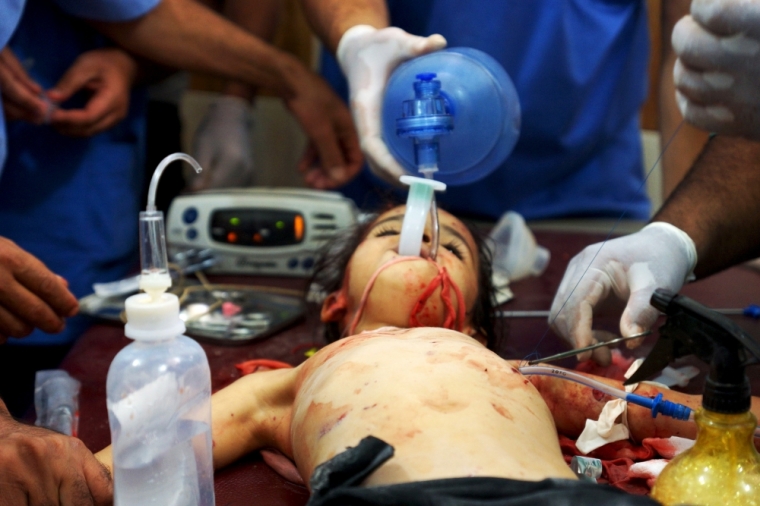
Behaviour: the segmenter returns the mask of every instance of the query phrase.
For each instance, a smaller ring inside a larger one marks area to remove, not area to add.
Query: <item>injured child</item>
[[[487,347],[493,335],[490,320],[489,269],[483,246],[463,223],[446,212],[440,211],[440,247],[435,263],[424,248],[422,257],[400,257],[397,252],[404,207],[397,207],[383,214],[340,248],[333,248],[321,268],[321,284],[329,291],[320,313],[335,340],[298,367],[247,375],[212,396],[214,463],[218,469],[259,448],[275,448],[294,461],[312,494],[309,504],[442,504],[512,504],[657,504],[646,497],[634,496],[608,486],[578,481],[561,454],[557,433],[577,437],[588,418],[596,420],[606,400],[586,387],[551,377],[524,377],[516,364],[505,361]],[[681,436],[694,438],[694,424],[651,416],[646,409],[632,406],[626,418],[633,438]],[[665,398],[694,407],[699,404],[699,398],[665,390]],[[651,385],[640,385],[635,393],[652,398],[660,391]],[[110,465],[109,448],[98,456]],[[620,382],[596,378],[619,387]],[[755,398],[752,411],[760,411]]]

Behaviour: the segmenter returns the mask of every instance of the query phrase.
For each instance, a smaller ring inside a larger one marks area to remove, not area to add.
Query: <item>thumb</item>
[[[418,37],[415,41],[410,49],[410,56],[414,57],[419,56],[443,49],[447,46],[447,41],[441,34],[434,34],[427,37]]]
[[[620,328],[621,336],[626,337],[638,334],[650,330],[659,316],[659,311],[650,304],[651,296],[654,290],[654,286],[648,288],[632,292],[629,299],[620,321]]]
[[[83,469],[84,476],[94,504],[97,506],[113,505],[113,482],[111,473],[107,467],[96,459],[93,455],[88,455],[84,462]]]
[[[50,99],[56,102],[64,102],[78,91],[84,87],[93,76],[88,72],[73,64],[64,74],[55,86],[47,92]]]

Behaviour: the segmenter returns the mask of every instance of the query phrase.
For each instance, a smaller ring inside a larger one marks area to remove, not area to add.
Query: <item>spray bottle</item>
[[[640,368],[626,383],[638,382],[661,370],[676,358],[692,354],[711,366],[706,382],[701,408],[696,411],[697,437],[695,444],[691,449],[676,457],[663,469],[652,490],[652,497],[666,505],[685,504],[711,506],[733,506],[760,505],[760,456],[754,446],[752,437],[758,421],[750,411],[751,395],[749,380],[745,374],[745,366],[760,362],[760,345],[729,319],[685,297],[658,288],[651,298],[651,304],[668,316],[667,322],[660,330],[660,337],[652,351]]]
[[[116,506],[212,506],[214,501],[210,398],[211,394],[210,370],[205,353],[198,343],[182,335],[186,328],[179,316],[178,297],[165,291],[172,285],[167,260],[163,213],[155,209],[155,194],[160,176],[168,164],[177,159],[186,160],[198,173],[202,169],[193,158],[180,152],[166,157],[155,171],[150,186],[147,210],[140,213],[140,245],[142,266],[140,288],[146,292],[129,297],[125,302],[127,319],[124,335],[136,341],[120,350],[110,366],[107,379],[107,403],[113,448],[114,496]]]

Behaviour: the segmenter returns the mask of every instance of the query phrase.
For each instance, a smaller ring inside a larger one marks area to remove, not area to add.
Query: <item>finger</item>
[[[757,21],[760,20],[760,3],[743,0],[722,0],[718,2],[711,0],[693,0],[690,8],[691,16],[701,24],[717,34],[733,34],[741,32],[756,34],[760,31]]]
[[[16,283],[3,290],[2,294],[0,294],[0,302],[7,311],[26,324],[40,329],[48,333],[57,333],[63,330],[65,326],[65,322],[63,318],[57,314],[47,303],[28,290],[23,285]],[[14,337],[21,337],[14,334],[10,334]],[[27,335],[31,330],[23,334]]]
[[[674,51],[685,65],[702,70],[726,70],[744,67],[747,59],[760,53],[760,42],[741,34],[725,37],[721,37],[707,31],[690,16],[686,16],[676,23],[671,38]]]
[[[312,129],[310,137],[316,150],[320,165],[326,174],[336,173],[337,174],[342,173],[345,169],[345,161],[342,154],[336,133],[333,129],[331,124],[326,124]]]
[[[124,117],[120,114],[113,111],[99,118],[96,118],[94,122],[86,122],[79,124],[60,125],[55,123],[51,120],[51,123],[57,130],[61,134],[73,137],[89,137],[98,134],[111,128]]]
[[[91,135],[98,125],[102,125],[105,119],[109,118],[113,111],[113,94],[103,92],[95,94],[82,109],[58,109],[50,116],[51,124],[62,131],[65,131],[69,135],[76,135],[80,136]]]
[[[686,66],[679,58],[675,64],[673,73],[675,86],[679,91],[690,99],[703,104],[710,104],[723,101],[733,98],[731,90],[737,80],[730,74],[722,72],[718,72],[700,71]]]
[[[735,119],[733,112],[728,107],[721,105],[703,105],[695,102],[689,99],[679,91],[676,91],[676,98],[679,108],[685,120],[694,125],[705,130],[719,132],[728,134]]]
[[[591,345],[597,342],[592,331],[591,327],[593,319],[593,306],[586,301],[582,301],[578,308],[578,318],[576,323],[570,330],[570,336],[575,348],[583,348]],[[582,361],[589,360],[593,354],[589,351],[577,355],[577,361]]]
[[[31,77],[21,63],[16,57],[10,48],[6,47],[0,54],[0,60],[19,83],[27,88],[35,95],[41,94],[43,90],[41,86],[35,81]]]
[[[659,316],[659,311],[650,305],[650,301],[654,288],[633,291],[630,296],[620,321],[620,328],[621,336],[626,337],[642,333],[651,329]]]
[[[0,306],[0,334],[6,338],[3,342],[9,337],[13,337],[20,338],[28,336],[33,330],[33,327],[2,306]]]
[[[62,481],[59,490],[59,502],[61,506],[94,506],[94,502],[89,490],[87,484],[82,476],[77,475]]]
[[[34,119],[34,123],[39,123],[44,119],[48,104],[35,93],[18,81],[7,68],[0,66],[0,83],[2,83],[3,102],[14,102],[17,106],[28,110]]]
[[[39,124],[39,118],[36,112],[19,106],[10,101],[5,101],[2,105],[4,109],[4,113],[6,121],[14,121],[19,120],[28,122],[34,124]]]
[[[77,92],[87,86],[90,81],[97,77],[95,69],[88,66],[77,65],[76,63],[70,67],[59,80],[54,87],[47,92],[49,97],[57,102],[62,102],[67,100]]]
[[[76,312],[78,305],[76,297],[60,282],[60,278],[45,267],[43,263],[30,254],[23,265],[18,268],[14,274],[16,280],[41,299],[59,316],[68,316]]]
[[[298,171],[305,175],[314,169],[318,164],[318,154],[313,142],[309,141],[299,162],[297,166]]]
[[[111,474],[107,468],[92,455],[88,455],[85,460],[83,467],[84,476],[90,493],[95,505],[100,506],[112,505],[113,499],[113,482]]]
[[[599,365],[606,366],[610,364],[612,359],[612,352],[609,346],[605,346],[592,350],[591,356],[590,358]],[[606,342],[618,337],[614,334],[610,332],[602,330],[593,331],[594,340],[598,342]]]

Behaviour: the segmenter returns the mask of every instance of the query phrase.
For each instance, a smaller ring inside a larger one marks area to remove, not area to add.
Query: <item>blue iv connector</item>
[[[664,394],[660,393],[653,399],[630,393],[626,395],[626,401],[646,408],[651,409],[652,417],[655,418],[660,414],[680,420],[688,420],[692,411],[689,407],[662,399]]]

